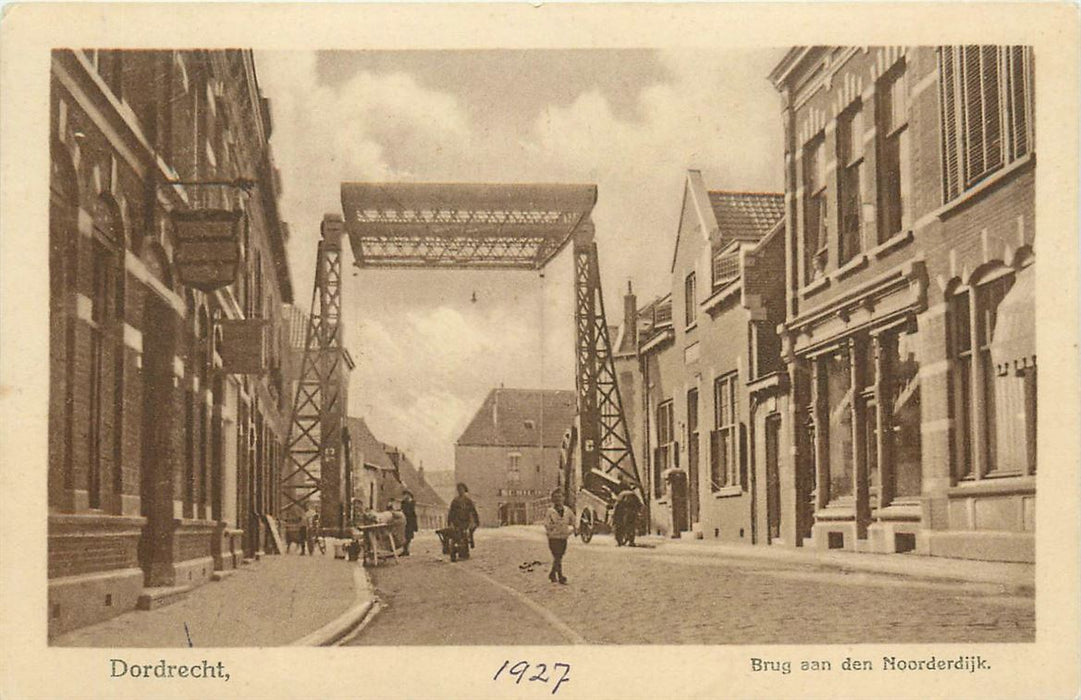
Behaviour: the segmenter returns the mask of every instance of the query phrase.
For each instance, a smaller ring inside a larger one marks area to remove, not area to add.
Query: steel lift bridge
[[[563,481],[572,504],[578,492],[609,505],[614,494],[630,488],[643,495],[613,364],[611,341],[606,321],[591,212],[598,196],[596,185],[517,184],[342,183],[341,196],[344,219],[329,214],[322,223],[306,346],[292,412],[290,435],[282,476],[283,514],[318,505],[324,525],[342,527],[350,517],[349,475],[343,443],[345,402],[340,390],[345,355],[342,344],[342,236],[349,238],[357,268],[540,270],[571,242],[575,263],[575,285],[577,418],[564,440]]]

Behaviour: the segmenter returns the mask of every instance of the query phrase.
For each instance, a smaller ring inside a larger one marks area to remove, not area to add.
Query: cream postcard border
[[[47,4],[5,5],[0,30],[0,456],[3,488],[0,493],[0,697],[105,697],[543,697],[547,689],[493,683],[490,678],[506,657],[571,662],[573,680],[558,691],[560,698],[657,697],[1076,697],[1079,691],[1079,629],[1078,348],[1078,10],[1067,4],[661,4],[357,4],[109,4]],[[109,649],[64,649],[47,647],[45,563],[48,269],[47,254],[49,51],[55,47],[247,47],[278,50],[303,49],[683,47],[709,49],[810,44],[909,45],[944,43],[1032,44],[1036,49],[1039,152],[1036,189],[1040,258],[1037,299],[1040,412],[1037,528],[1036,643],[963,645],[557,647],[537,648],[467,647],[124,650],[123,656],[176,662],[223,661],[231,672],[231,682],[109,680]],[[750,673],[749,657],[841,659],[858,649],[860,656],[980,653],[991,660],[992,670],[973,674],[875,672],[772,675]]]

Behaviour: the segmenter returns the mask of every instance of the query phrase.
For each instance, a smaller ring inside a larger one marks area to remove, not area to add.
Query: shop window
[[[838,198],[840,210],[839,262],[843,265],[862,250],[862,228],[861,171],[864,159],[863,146],[863,115],[861,103],[857,103],[845,113],[839,123],[838,136],[838,161],[840,165]]]
[[[877,179],[879,207],[878,226],[878,240],[884,241],[904,230],[906,224],[909,188],[909,161],[907,101],[904,61],[880,80],[876,93],[877,99],[876,127],[878,147]]]
[[[921,419],[919,373],[917,345],[918,337],[915,333],[889,332],[880,337],[881,366],[883,371],[884,411],[883,421],[887,427],[885,444],[888,452],[884,457],[883,471],[887,482],[887,496],[890,500],[919,497],[922,485],[921,454]]]
[[[665,471],[673,466],[674,438],[674,426],[673,403],[670,399],[658,405],[656,411],[656,423],[657,445],[654,452],[653,469],[654,492],[657,497],[664,495],[665,487],[663,475]]]
[[[711,491],[716,492],[727,487],[740,485],[740,463],[738,407],[736,389],[738,381],[738,371],[717,378],[714,383],[715,428],[711,433],[710,458],[710,473]]]
[[[826,184],[825,140],[823,135],[819,135],[805,147],[803,167],[804,201],[804,252],[805,282],[809,282],[822,276],[826,269],[828,253],[827,201]]]
[[[828,441],[828,500],[832,502],[852,497],[853,491],[853,391],[850,347],[846,343],[821,359],[820,375],[825,384],[825,395],[827,415],[825,434],[818,437]]]
[[[940,72],[940,97],[942,130],[944,201],[950,201],[1009,163],[1032,152],[1033,124],[1032,52],[1030,48],[1015,46],[960,46],[940,48],[938,52]]]
[[[1030,474],[1035,471],[1036,377],[1033,313],[1033,275],[1031,266],[1019,272],[1004,268],[986,277],[979,283],[954,295],[951,300],[952,378],[954,429],[954,476],[959,479]]]
[[[824,441],[827,463],[818,467],[828,481],[827,503],[844,503],[854,497],[857,458],[865,471],[870,508],[920,496],[922,486],[920,389],[919,384],[918,337],[909,321],[875,332],[873,336],[861,335],[851,338],[817,361],[820,428],[812,432],[812,440]]]

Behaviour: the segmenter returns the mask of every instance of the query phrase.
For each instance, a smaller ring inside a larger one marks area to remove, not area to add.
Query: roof
[[[406,488],[411,491],[417,504],[421,506],[446,507],[447,503],[425,480],[422,474],[404,454],[398,451],[398,473],[400,480],[400,484],[396,484],[389,489],[391,498],[400,498]]]
[[[457,442],[458,445],[482,446],[531,446],[541,444],[548,447],[560,446],[565,430],[573,425],[576,414],[576,397],[574,391],[513,389],[497,388],[490,392]]]
[[[708,194],[710,204],[716,218],[722,242],[726,243],[736,240],[757,242],[767,235],[785,215],[785,200],[782,193],[711,191]]]
[[[386,446],[376,438],[362,418],[348,417],[344,420],[349,433],[352,451],[357,454],[364,464],[381,470],[394,471],[395,467],[386,453]]]

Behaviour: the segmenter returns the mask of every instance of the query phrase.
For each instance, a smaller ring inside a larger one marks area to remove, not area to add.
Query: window
[[[886,505],[895,500],[918,498],[922,488],[921,451],[921,418],[919,374],[918,335],[902,330],[882,334],[879,339],[879,352],[883,377],[882,387],[884,392],[882,405],[885,433],[883,463],[883,476],[884,486],[883,501]]]
[[[729,486],[739,486],[739,452],[738,409],[736,399],[736,389],[738,373],[731,373],[716,379],[714,383],[714,396],[715,428],[711,435],[710,474],[711,490],[715,492]]]
[[[659,497],[664,494],[664,481],[663,472],[673,466],[674,454],[674,428],[673,401],[667,400],[658,405],[656,411],[656,421],[657,447],[655,448],[653,470],[655,495]]]
[[[123,316],[122,283],[121,275],[123,235],[118,219],[109,201],[99,200],[94,210],[91,268],[90,354],[87,439],[88,453],[87,488],[90,508],[101,508],[104,474],[110,465],[115,469],[113,487],[119,486],[120,442],[119,438],[122,404],[122,354],[119,341],[119,319]]]
[[[826,168],[824,142],[824,135],[819,135],[805,147],[803,168],[805,229],[804,230],[804,252],[805,282],[809,282],[823,275],[827,264],[828,246],[826,183]]]
[[[877,108],[878,157],[877,172],[879,214],[878,221],[878,240],[882,242],[903,231],[907,221],[909,165],[907,118],[907,98],[904,63],[902,62],[879,81],[876,93],[878,103]]]
[[[823,395],[825,399],[826,423],[824,434],[819,434],[819,439],[825,439],[828,444],[828,502],[849,498],[853,495],[853,390],[850,346],[847,342],[820,360],[820,379],[824,384]]]
[[[521,453],[510,453],[507,472],[507,479],[508,483],[517,484],[521,482],[520,467]]]
[[[1031,319],[1031,267],[1018,272],[1008,269],[954,295],[951,301],[952,405],[954,420],[954,477],[960,480],[1028,474],[1035,472],[1036,383],[1035,354],[1030,335],[1017,338],[1017,326]],[[1033,362],[1019,365],[1013,361],[1022,354]],[[1027,349],[1018,350],[1017,341],[1028,339]]]
[[[940,47],[939,52],[943,164],[944,201],[948,202],[1007,164],[1030,154],[1033,146],[1033,120],[1032,55],[1030,47],[964,46],[960,47]]]
[[[696,286],[695,272],[691,271],[687,276],[685,280],[685,327],[689,327],[695,322],[697,309]]]
[[[824,477],[824,505],[848,505],[860,490],[856,488],[856,464],[861,464],[866,477],[869,509],[912,500],[920,495],[922,486],[921,445],[921,418],[919,372],[918,337],[911,319],[886,328],[854,336],[815,361],[817,390],[810,410],[816,417],[810,440],[821,442],[826,463],[818,465],[817,474]]]
[[[838,160],[841,165],[838,200],[840,207],[840,222],[839,261],[843,265],[862,250],[862,223],[861,170],[863,162],[863,115],[861,106],[858,102],[839,121]]]
[[[740,252],[738,247],[727,252],[719,253],[713,257],[712,268],[712,272],[713,278],[712,282],[714,289],[723,286],[740,275]]]

